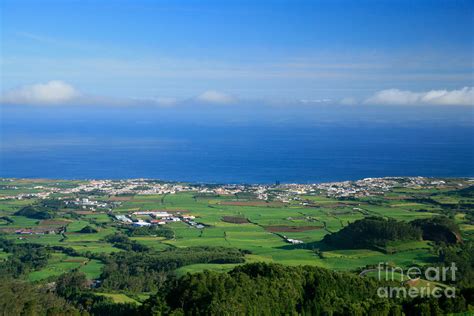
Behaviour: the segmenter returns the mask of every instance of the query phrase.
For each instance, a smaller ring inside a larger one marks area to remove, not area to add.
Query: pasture
[[[320,193],[301,195],[299,199],[286,202],[270,200],[266,201],[257,199],[255,195],[242,193],[233,195],[199,194],[192,192],[181,192],[174,194],[127,195],[113,196],[98,194],[94,199],[115,205],[109,211],[99,210],[62,211],[57,218],[47,221],[13,215],[21,208],[35,203],[37,199],[0,199],[0,216],[7,217],[0,220],[0,229],[8,239],[21,243],[35,243],[72,249],[79,254],[73,257],[58,252],[50,259],[46,268],[31,272],[28,278],[32,281],[42,280],[77,268],[91,279],[97,279],[100,275],[103,263],[96,259],[81,257],[86,254],[107,254],[123,250],[104,240],[108,236],[118,232],[126,233],[129,226],[115,219],[114,215],[130,215],[134,212],[156,210],[195,216],[198,223],[203,224],[205,228],[198,228],[182,221],[166,223],[166,227],[173,231],[173,239],[153,235],[129,237],[132,241],[146,246],[156,251],[161,251],[171,247],[214,246],[237,248],[246,251],[245,262],[272,262],[290,265],[313,265],[335,270],[350,271],[381,262],[389,262],[400,266],[421,265],[431,262],[435,256],[432,243],[424,241],[390,243],[384,250],[364,249],[331,249],[321,243],[325,235],[339,231],[353,222],[368,216],[378,216],[404,221],[427,218],[442,214],[444,205],[456,205],[460,203],[472,203],[472,198],[463,198],[449,193],[451,189],[395,188],[383,196],[363,197],[351,200],[332,198]],[[31,187],[46,187],[53,184],[68,188],[84,182],[76,181],[16,180],[0,182],[0,197],[21,192],[32,193],[42,191]],[[205,270],[228,271],[236,265],[207,263],[189,265],[180,268],[175,272],[179,275]],[[55,234],[35,234],[19,235],[15,230],[43,227],[58,225],[66,227],[63,232]],[[463,213],[458,213],[455,218],[460,227],[464,238],[474,238],[474,226]],[[100,293],[117,301],[128,301],[120,294]],[[87,225],[98,231],[91,233],[80,233]],[[300,245],[292,245],[287,239],[302,241]],[[9,255],[0,251],[0,261]]]

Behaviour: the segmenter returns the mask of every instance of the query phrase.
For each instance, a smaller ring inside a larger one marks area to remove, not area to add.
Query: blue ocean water
[[[63,113],[58,115],[38,116],[33,113],[26,115],[17,112],[3,113],[0,155],[0,177],[9,177],[87,179],[98,178],[155,178],[169,180],[216,183],[272,183],[276,181],[306,183],[358,179],[368,177],[399,176],[420,176],[463,177],[474,176],[474,127],[468,124],[460,125],[421,122],[404,126],[385,122],[380,123],[355,120],[306,122],[300,125],[292,121],[286,123],[258,122],[212,124],[208,121],[202,125],[199,120],[185,120],[173,121],[148,117],[144,114],[108,116],[102,113],[84,114]]]

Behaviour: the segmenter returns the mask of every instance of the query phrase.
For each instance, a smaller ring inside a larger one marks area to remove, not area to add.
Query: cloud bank
[[[0,98],[0,103],[5,104],[34,105],[99,105],[122,106],[176,106],[190,104],[209,104],[214,105],[237,104],[245,104],[245,100],[240,100],[229,94],[213,90],[208,90],[192,98],[179,99],[171,97],[131,98],[121,98],[102,96],[94,96],[82,94],[74,86],[59,80],[53,80],[45,83],[39,83],[25,86],[5,92]],[[355,105],[451,105],[474,106],[474,87],[466,87],[456,90],[433,90],[421,92],[415,92],[407,90],[391,89],[378,91],[366,99],[358,99],[350,97],[346,97],[337,101],[329,98],[319,99],[304,99],[298,100],[298,104],[318,104],[323,105],[330,104]]]
[[[11,90],[5,93],[0,99],[2,103],[17,104],[42,105],[51,105],[68,103],[74,100],[80,96],[80,92],[72,86],[62,81],[56,80],[45,83],[41,83],[20,87],[20,88]]]
[[[208,90],[196,97],[196,100],[201,102],[215,104],[226,104],[235,103],[237,100],[233,96],[220,92],[212,90]]]
[[[474,105],[474,87],[465,87],[459,90],[433,90],[422,92],[414,92],[406,90],[391,89],[379,91],[365,100],[364,104],[387,105]]]
[[[100,105],[123,106],[137,106],[141,105],[158,106],[175,106],[195,102],[206,104],[229,104],[238,102],[237,98],[225,93],[213,90],[206,91],[195,97],[188,99],[179,99],[171,97],[131,98],[122,98],[103,96],[98,96],[83,94],[70,84],[64,82],[59,80],[53,80],[48,82],[28,85],[7,91],[0,97],[0,104],[37,105],[68,105],[72,104],[79,105]]]

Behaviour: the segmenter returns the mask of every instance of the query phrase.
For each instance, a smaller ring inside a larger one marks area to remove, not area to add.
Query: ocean
[[[145,114],[109,114],[107,110],[62,112],[53,109],[46,115],[40,110],[33,110],[27,113],[17,110],[3,111],[0,144],[0,177],[35,178],[80,179],[152,178],[175,181],[218,183],[310,183],[359,179],[369,177],[402,176],[457,177],[474,177],[474,127],[469,124],[440,123],[436,121],[422,121],[403,124],[365,120],[322,120],[297,122],[293,119],[284,122],[266,121],[224,121],[221,116],[219,123],[198,118],[173,120],[168,116],[158,118]]]

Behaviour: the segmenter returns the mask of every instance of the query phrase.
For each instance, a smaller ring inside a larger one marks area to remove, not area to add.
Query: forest
[[[80,315],[216,315],[233,314],[244,315],[289,314],[312,315],[408,315],[437,315],[464,311],[473,300],[474,288],[474,247],[472,242],[457,244],[439,244],[437,265],[449,265],[454,261],[459,268],[458,278],[454,281],[458,291],[455,298],[442,297],[438,299],[432,297],[408,298],[382,298],[377,296],[377,288],[383,286],[397,286],[397,282],[388,282],[370,278],[362,278],[351,273],[331,271],[323,268],[304,266],[293,267],[276,264],[257,263],[241,265],[228,272],[222,273],[207,271],[178,277],[173,272],[181,266],[201,262],[243,262],[243,252],[233,248],[195,247],[170,250],[158,253],[149,249],[115,253],[101,257],[106,263],[101,276],[102,283],[95,285],[102,290],[155,293],[140,305],[128,303],[116,303],[106,297],[95,295],[95,289],[83,273],[76,270],[63,274],[50,283],[32,284],[22,280],[27,272],[44,266],[53,250],[46,246],[31,244],[16,244],[1,238],[1,248],[12,254],[7,261],[1,263],[0,268],[2,279],[0,305],[1,310],[17,311],[23,315],[66,315]]]

